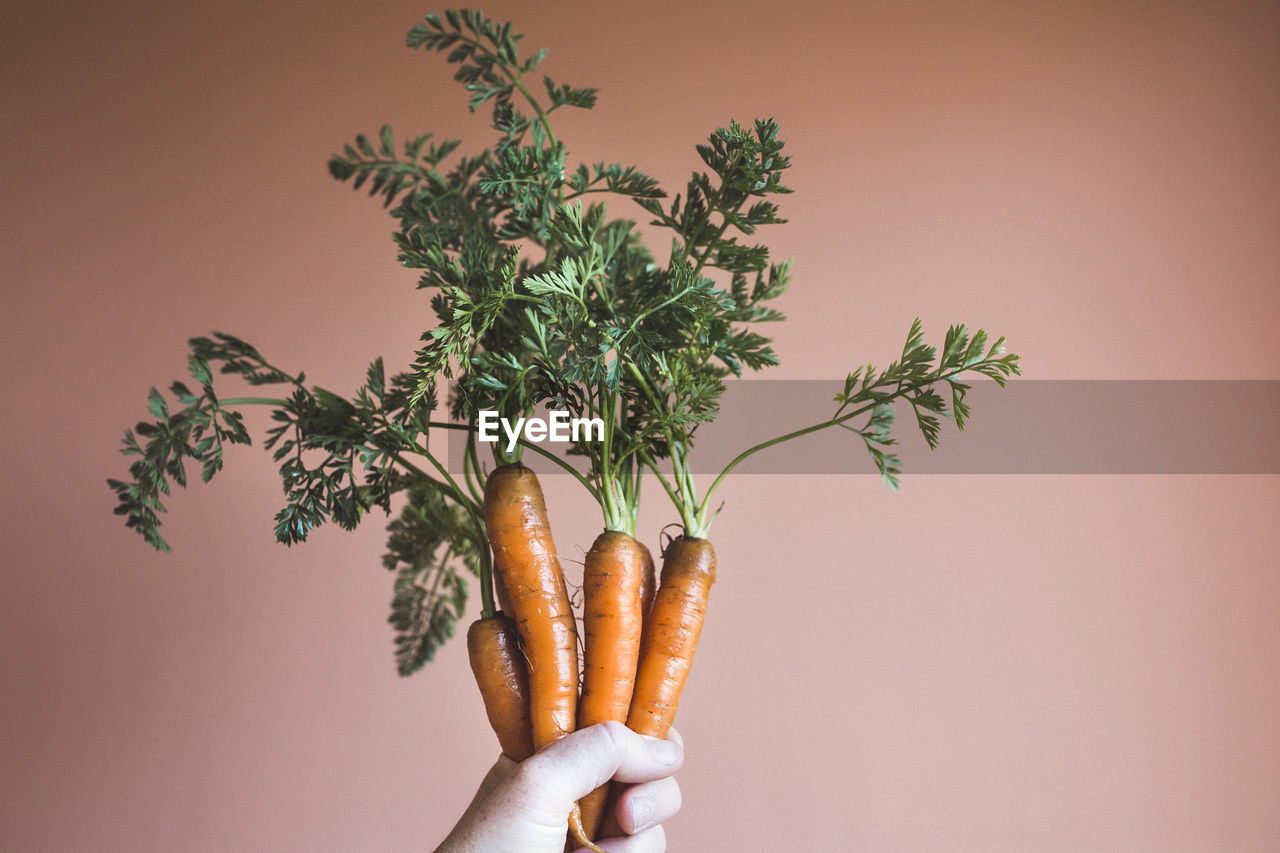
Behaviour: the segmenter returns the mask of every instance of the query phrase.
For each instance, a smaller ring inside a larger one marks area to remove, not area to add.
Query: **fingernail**
[[[655,760],[662,764],[670,765],[676,763],[680,758],[682,751],[680,746],[673,741],[660,739],[654,739],[649,742],[649,747]]]
[[[629,810],[634,830],[638,830],[647,826],[653,816],[655,806],[653,800],[647,797],[636,797],[631,800]]]

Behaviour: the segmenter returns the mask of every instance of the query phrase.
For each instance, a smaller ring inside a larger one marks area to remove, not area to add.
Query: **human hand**
[[[470,806],[435,853],[564,853],[568,831],[568,817],[578,799],[611,779],[632,784],[617,801],[617,818],[627,837],[602,840],[598,845],[612,853],[654,853],[667,849],[661,822],[676,814],[682,802],[678,786],[672,775],[682,763],[683,753],[680,737],[673,729],[668,740],[638,735],[620,723],[602,723],[573,733],[543,749],[518,765],[502,755],[486,776]]]

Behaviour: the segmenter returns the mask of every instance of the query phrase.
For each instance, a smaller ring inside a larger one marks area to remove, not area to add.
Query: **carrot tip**
[[[576,843],[596,853],[609,853],[602,848],[595,844],[587,835],[582,823],[581,808],[576,802],[569,816],[569,829]]]

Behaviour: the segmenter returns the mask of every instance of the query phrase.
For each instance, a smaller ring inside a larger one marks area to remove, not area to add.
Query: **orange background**
[[[409,3],[23,4],[6,12],[3,40],[2,452],[4,588],[0,596],[0,846],[14,850],[423,850],[434,846],[461,811],[495,752],[459,641],[411,680],[394,674],[379,518],[352,535],[324,528],[298,549],[273,544],[270,519],[282,501],[268,455],[241,449],[214,483],[173,496],[165,529],[176,553],[158,556],[118,523],[104,478],[123,475],[119,434],[145,413],[145,390],[183,376],[186,337],[225,329],[327,388],[352,391],[375,355],[403,366],[432,315],[412,273],[398,268],[382,208],[327,177],[326,157],[355,134],[382,125],[489,145],[485,119],[469,116],[441,58],[405,50],[402,34],[430,9]],[[674,850],[1274,851],[1280,840],[1280,544],[1277,476],[908,476],[896,497],[873,477],[736,477],[714,531],[722,569],[679,724],[688,744],[684,811],[668,825]],[[935,338],[956,320],[1006,333],[1032,378],[1279,378],[1280,356],[1280,7],[1268,2],[939,2],[778,5],[762,3],[503,3],[485,7],[553,51],[543,70],[563,81],[601,88],[599,107],[560,122],[574,158],[636,163],[676,190],[699,163],[692,146],[730,118],[777,117],[794,160],[784,225],[761,235],[797,265],[773,377],[834,378],[863,361],[888,362],[917,313]],[[571,577],[600,520],[571,480],[549,482],[552,518]],[[672,516],[653,487],[640,529],[652,545]]]

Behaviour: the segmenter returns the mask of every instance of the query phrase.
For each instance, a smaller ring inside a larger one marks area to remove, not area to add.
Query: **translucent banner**
[[[920,432],[910,403],[897,400],[894,434],[904,476],[924,474],[1280,474],[1280,380],[1015,380],[1003,389],[988,381],[975,381],[967,399],[973,411],[963,432],[944,420],[939,448],[930,451]],[[843,380],[751,380],[729,382],[716,421],[698,427],[691,457],[696,473],[717,474],[746,449],[778,436],[831,420],[836,408],[834,396],[842,390]],[[734,473],[808,475],[877,473],[860,435],[833,425],[751,454],[734,468]],[[570,443],[549,441],[558,419],[564,431],[569,427],[556,412],[534,412],[547,425],[537,446],[586,470],[585,458],[565,454]],[[452,471],[461,472],[464,443],[459,432],[449,432],[449,463]],[[533,451],[524,453],[526,463],[543,474],[563,470]],[[866,415],[850,420],[848,426],[863,427]],[[489,445],[481,445],[481,459],[490,460]],[[497,426],[499,441],[508,441]],[[938,389],[950,403],[945,386]]]

